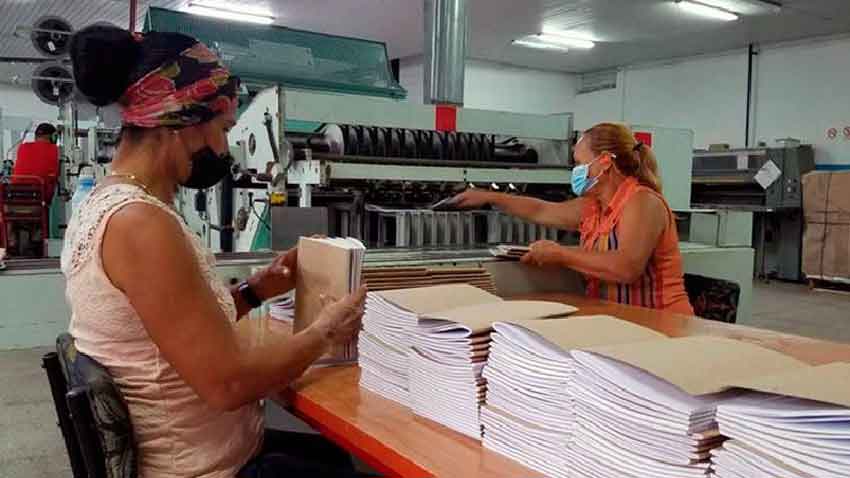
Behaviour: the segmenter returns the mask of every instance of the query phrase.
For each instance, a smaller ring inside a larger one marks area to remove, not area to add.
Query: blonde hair
[[[600,123],[585,131],[584,135],[588,138],[591,151],[597,155],[605,153],[610,153],[617,168],[623,175],[636,177],[640,183],[658,192],[662,192],[662,186],[658,171],[658,167],[654,152],[649,146],[637,141],[631,129],[627,125],[616,123]]]

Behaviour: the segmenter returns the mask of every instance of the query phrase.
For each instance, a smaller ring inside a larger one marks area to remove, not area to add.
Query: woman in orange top
[[[574,151],[576,166],[573,171],[572,188],[578,198],[560,203],[484,191],[468,190],[455,198],[455,206],[472,209],[489,203],[507,213],[531,222],[558,228],[581,231],[580,247],[566,247],[551,241],[538,241],[532,244],[530,252],[523,257],[523,262],[540,266],[556,266],[572,268],[584,274],[587,280],[587,295],[626,304],[666,310],[686,314],[694,314],[684,287],[683,271],[674,216],[662,194],[655,157],[650,147],[635,140],[632,131],[623,124],[601,123],[584,132]]]

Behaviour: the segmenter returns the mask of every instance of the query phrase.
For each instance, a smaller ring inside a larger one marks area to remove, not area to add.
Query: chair
[[[138,454],[127,405],[105,368],[92,358],[76,350],[73,338],[66,333],[57,337],[57,351],[46,354],[41,361],[47,374],[60,428],[66,445],[74,478],[136,478],[138,474]]]
[[[49,232],[49,206],[46,202],[47,188],[43,179],[35,176],[16,175],[0,181],[0,224],[3,228],[0,238],[2,242],[2,247],[6,248],[10,256],[25,257],[46,257]]]
[[[696,315],[706,319],[729,323],[735,323],[737,318],[737,312],[740,293],[740,286],[734,282],[692,274],[684,274],[685,288]]]

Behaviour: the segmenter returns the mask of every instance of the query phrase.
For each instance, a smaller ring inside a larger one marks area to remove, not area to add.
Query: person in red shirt
[[[43,179],[46,186],[45,204],[49,207],[52,201],[59,172],[59,150],[55,143],[56,128],[48,123],[42,123],[35,130],[35,141],[22,144],[18,147],[17,158],[12,169],[12,176],[35,176]]]

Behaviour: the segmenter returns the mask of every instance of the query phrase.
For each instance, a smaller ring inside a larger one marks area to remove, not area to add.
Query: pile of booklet
[[[486,404],[481,410],[481,419],[484,430],[483,445],[548,476],[567,476],[565,449],[571,445],[575,418],[573,390],[575,378],[575,363],[570,354],[573,349],[608,344],[626,343],[663,338],[663,334],[609,316],[586,316],[557,321],[526,321],[513,323],[499,322],[493,324],[490,353],[483,374],[487,382]]]
[[[462,284],[392,290],[368,293],[362,331],[359,335],[359,364],[361,369],[360,384],[363,388],[405,405],[409,407],[409,396],[408,361],[412,340],[420,315],[426,314],[448,308],[465,306],[499,298],[473,286]]]
[[[520,260],[524,255],[530,251],[530,247],[517,245],[498,245],[490,249],[490,253],[495,257],[514,260]]]
[[[806,366],[801,362],[777,352],[735,340],[710,337],[688,337],[591,348],[572,352],[578,366],[574,391],[577,423],[573,446],[567,449],[567,465],[578,474],[626,477],[664,476],[677,477],[703,477],[709,473],[711,450],[724,443],[715,420],[716,407],[747,392],[732,389],[736,381],[765,376],[782,371]]]
[[[311,238],[301,237],[298,246],[298,260],[296,279],[294,330],[297,334],[318,319],[324,306],[324,301],[341,298],[357,290],[361,284],[362,266],[366,248],[359,240],[352,238]],[[317,363],[334,363],[355,361],[357,357],[357,346],[356,341],[333,349]]]
[[[813,477],[836,478],[850,476],[850,363],[838,363],[792,371],[747,382],[739,382],[738,386],[770,393],[753,392],[720,405],[716,412],[721,434],[731,439],[720,448],[712,451],[712,473],[719,478],[758,477],[808,478]]]
[[[497,297],[491,296],[474,305],[445,310],[422,315],[412,337],[413,351],[409,361],[411,407],[416,414],[429,418],[459,432],[476,439],[481,439],[480,406],[484,401],[488,386],[482,374],[489,355],[491,325],[497,321],[530,321],[563,317],[577,310],[573,307],[559,303],[531,301],[504,301]]]
[[[478,267],[451,267],[437,268],[415,267],[376,267],[363,269],[363,280],[370,291],[379,291],[453,284],[469,284],[495,294],[495,284],[492,276],[486,269]]]
[[[754,478],[764,476],[789,478],[850,477],[850,364],[842,363],[813,367],[781,353],[746,342],[716,337],[668,338],[656,332],[609,316],[563,318],[576,310],[564,304],[527,301],[508,301],[466,284],[370,292],[359,344],[362,387],[409,406],[415,413],[475,439],[483,438],[484,446],[551,477]]]

